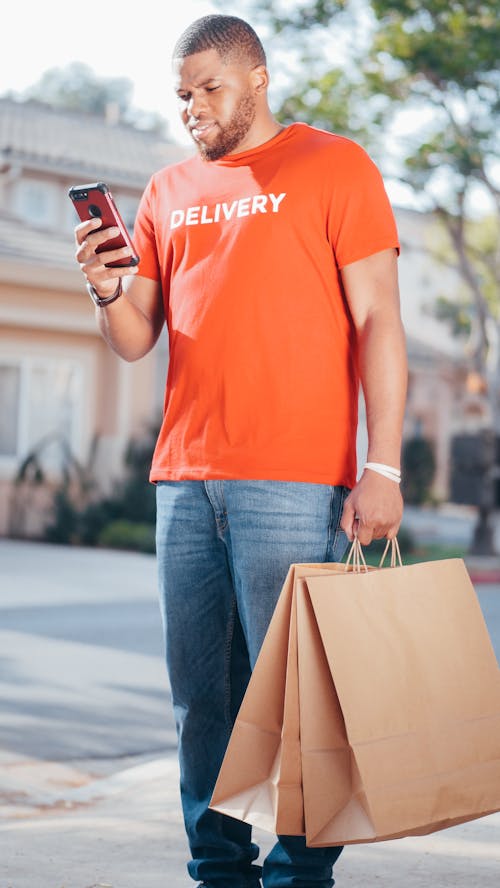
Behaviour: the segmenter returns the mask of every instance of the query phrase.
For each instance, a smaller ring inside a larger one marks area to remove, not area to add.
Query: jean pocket
[[[332,562],[340,562],[344,555],[348,545],[348,539],[345,533],[340,526],[345,501],[350,492],[350,489],[341,485],[336,486],[332,486],[331,509],[327,559],[326,560]]]

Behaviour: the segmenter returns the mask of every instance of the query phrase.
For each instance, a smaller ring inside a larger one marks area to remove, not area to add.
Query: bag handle
[[[347,572],[351,566],[353,572],[358,573],[362,571],[368,572],[368,567],[363,552],[362,547],[356,534],[355,536],[343,569]],[[390,566],[391,568],[399,566],[403,566],[402,561],[399,544],[396,537],[392,539],[388,539],[379,564],[379,568],[383,567],[389,548],[391,549]]]
[[[384,563],[389,547],[391,548],[391,554],[390,567],[403,566],[402,561],[399,544],[397,539],[395,536],[393,539],[387,540],[387,542],[379,564],[379,568],[383,567]]]
[[[366,572],[368,572],[368,568],[362,549],[362,547],[357,536],[355,534],[354,539],[345,564],[344,568],[347,573],[350,565],[352,566],[352,572],[359,573],[362,569]]]

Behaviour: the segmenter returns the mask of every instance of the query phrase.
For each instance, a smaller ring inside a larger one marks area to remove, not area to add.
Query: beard
[[[196,142],[199,151],[204,160],[215,161],[235,151],[247,135],[254,121],[256,113],[256,105],[254,97],[251,92],[243,94],[228,122],[224,124],[217,124],[219,132],[209,145],[202,142]]]

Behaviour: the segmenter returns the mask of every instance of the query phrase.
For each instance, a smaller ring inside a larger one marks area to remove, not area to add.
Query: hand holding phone
[[[95,252],[99,253],[126,247],[132,250],[132,255],[123,259],[105,263],[105,267],[113,267],[124,268],[136,266],[139,262],[139,257],[136,252],[130,236],[115,203],[112,195],[107,185],[102,182],[88,184],[71,187],[68,192],[79,217],[82,222],[98,217],[102,222],[100,230],[115,227],[119,228],[119,235],[111,238],[96,248]]]

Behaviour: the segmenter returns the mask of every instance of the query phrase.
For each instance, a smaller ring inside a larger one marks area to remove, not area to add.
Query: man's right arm
[[[102,336],[114,351],[127,361],[136,361],[152,349],[158,339],[164,323],[164,316],[160,284],[156,281],[137,275],[137,268],[107,268],[104,263],[127,257],[131,252],[126,248],[96,253],[96,248],[112,236],[112,230],[99,231],[99,220],[92,220],[76,226],[75,233],[77,247],[76,258],[84,275],[100,297],[104,299],[113,295],[121,278],[123,278],[123,294],[106,307],[96,307],[96,321]]]

